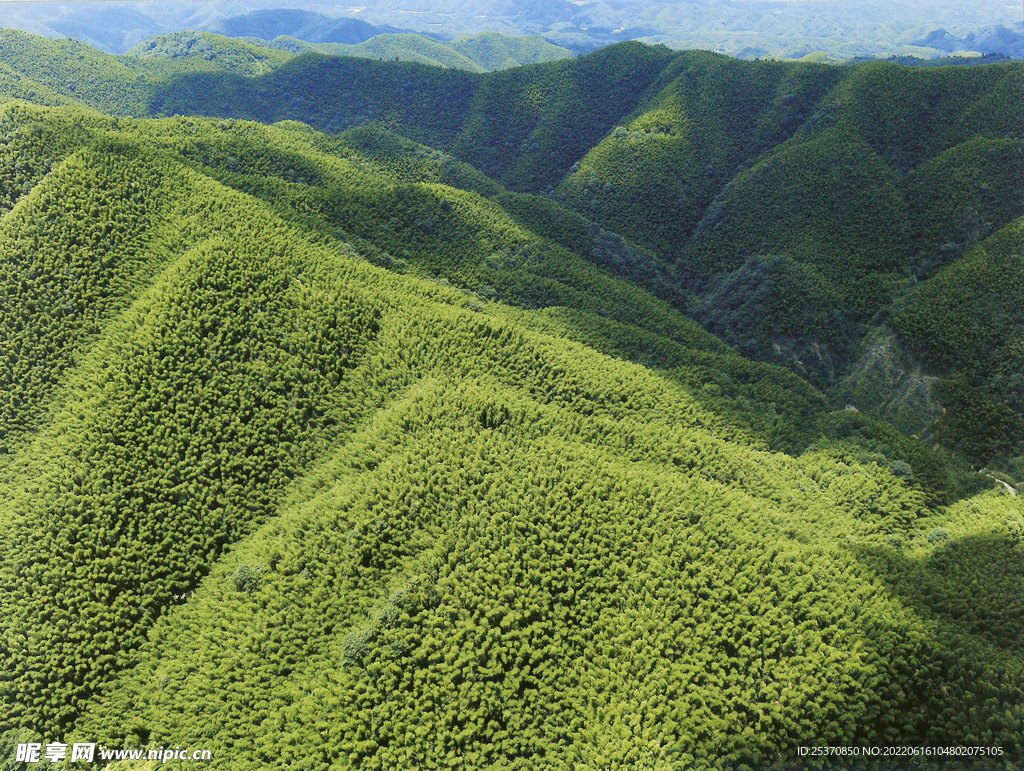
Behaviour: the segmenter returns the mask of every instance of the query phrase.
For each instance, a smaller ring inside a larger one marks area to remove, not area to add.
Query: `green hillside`
[[[451,42],[451,46],[487,71],[502,70],[524,65],[551,62],[569,58],[573,55],[569,50],[547,42],[542,38],[534,36],[511,36],[494,33],[482,33],[475,35],[460,37]]]
[[[664,259],[673,259],[684,246],[717,194],[734,178],[741,167],[792,136],[802,123],[809,106],[816,104],[843,76],[844,69],[821,65],[749,64],[721,56],[693,52],[676,58],[663,72],[658,86],[632,115],[623,115],[616,127],[574,167],[559,189],[559,196],[581,211],[588,211],[619,230],[656,250]]]
[[[198,114],[264,121],[298,120],[332,133],[368,123],[387,128],[437,149],[447,151],[515,189],[537,191],[556,184],[569,168],[611,129],[620,116],[632,110],[644,92],[674,55],[666,49],[630,44],[606,49],[582,58],[482,75],[400,62],[369,62],[353,58],[306,54],[293,59],[266,76],[252,79],[230,74],[189,73],[155,85],[150,98],[153,111],[166,114]]]
[[[152,110],[152,94],[159,84],[175,76],[223,73],[252,76],[268,73],[291,58],[287,53],[205,33],[185,32],[151,38],[122,56],[107,54],[75,40],[41,38],[17,31],[0,29],[0,95],[47,104],[75,102],[109,113],[121,115],[148,115]]]
[[[484,72],[484,68],[445,42],[421,35],[406,33],[392,33],[379,35],[357,44],[325,43],[312,43],[291,37],[284,36],[273,39],[268,45],[296,54],[312,52],[333,56],[344,56],[375,59],[381,61],[405,61],[440,67],[453,68],[474,72]]]
[[[35,81],[20,71],[10,68],[0,60],[0,99],[23,99],[37,104],[50,105],[67,104],[70,100],[48,87]]]
[[[245,40],[201,32],[186,31],[152,37],[120,56],[107,54],[75,40],[42,38],[19,31],[0,29],[0,97],[21,98],[41,104],[61,104],[73,101],[113,114],[145,115],[160,112],[168,79],[221,77],[226,74],[247,78],[269,74],[299,54],[310,53],[391,61],[397,60],[480,73],[487,71],[570,58],[572,53],[537,38],[484,35],[464,38],[448,43],[421,35],[384,33],[358,44],[312,43],[282,36],[270,42],[254,39]]]
[[[1022,416],[1015,391],[979,385],[988,374],[964,378],[920,335],[892,320],[916,288],[1024,215],[1024,80],[1019,63],[984,66],[916,68],[878,62],[845,66],[795,62],[745,62],[714,54],[625,43],[574,59],[484,73],[510,50],[541,58],[547,49],[536,41],[483,36],[444,44],[422,36],[379,36],[363,43],[371,57],[419,61],[376,61],[311,52],[291,57],[240,41],[193,33],[152,41],[129,57],[108,56],[78,44],[4,32],[0,92],[47,104],[76,102],[119,115],[203,115],[273,123],[293,120],[337,135],[362,127],[388,158],[398,137],[426,146],[412,154],[434,154],[435,180],[494,194],[479,172],[510,192],[538,197],[505,198],[511,217],[557,241],[575,212],[572,231],[593,233],[601,243],[589,258],[680,309],[747,356],[789,367],[842,406],[849,404],[955,448],[988,447],[979,457],[965,449],[966,460],[1011,469],[1024,454],[1001,428],[967,445],[934,423],[952,399],[988,399],[1013,422]],[[415,44],[404,54],[384,49]],[[1024,334],[1014,319],[1010,336]]]
[[[939,425],[948,444],[960,447],[968,456],[988,460],[1009,453],[1023,456],[1024,436],[1024,318],[1021,300],[1024,295],[1024,217],[982,242],[961,259],[913,289],[895,315],[895,326],[916,349],[952,376],[944,385],[948,408]]]
[[[69,39],[52,39],[33,36],[19,31],[0,29],[0,93],[20,98],[31,96],[33,91],[43,97],[42,103],[79,102],[103,111],[120,114],[144,114],[143,99],[144,89],[135,72],[122,58],[103,53],[83,43]]]
[[[512,37],[489,32],[448,42],[418,34],[402,33],[379,34],[358,44],[314,43],[287,36],[280,36],[264,44],[295,54],[312,52],[335,56],[349,56],[389,61],[397,60],[476,72],[496,71],[531,64],[550,62],[572,58],[572,52],[538,38],[526,36]]]
[[[800,746],[1002,747],[994,762],[915,759],[913,767],[1010,769],[1024,761],[1024,517],[1015,489],[1024,479],[1024,81],[1021,64],[946,68],[747,61],[628,43],[576,58],[491,71],[283,50],[193,32],[156,39],[121,57],[78,44],[0,31],[0,724],[0,752],[33,738],[214,748],[213,768],[787,769],[801,766]],[[482,70],[516,58],[507,41],[484,38],[445,44]],[[519,52],[543,58],[546,49],[519,41]],[[827,768],[864,768],[847,757]]]
[[[796,759],[800,745],[964,745],[1003,746],[1007,762],[1024,757],[1024,652],[1020,636],[1023,520],[1016,500],[937,452],[860,413],[831,412],[820,394],[787,369],[748,361],[627,276],[641,249],[542,198],[509,193],[451,157],[368,127],[332,137],[302,127],[189,117],[143,121],[10,102],[2,107],[4,169],[25,169],[0,221],[2,299],[5,412],[0,412],[0,662],[0,734],[87,737],[112,745],[168,743],[216,748],[212,767],[755,768]],[[609,262],[614,247],[630,259]]]
[[[251,76],[261,75],[271,71],[291,58],[287,52],[270,50],[265,47],[206,33],[180,32],[173,34],[153,37],[129,50],[125,57],[179,60],[187,60],[199,63],[210,63],[220,69]]]

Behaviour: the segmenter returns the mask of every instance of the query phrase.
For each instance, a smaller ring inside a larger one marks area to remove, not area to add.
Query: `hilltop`
[[[328,43],[313,43],[290,36],[279,36],[265,44],[295,54],[313,52],[334,56],[349,56],[387,61],[407,61],[447,68],[453,68],[476,72],[486,72],[533,64],[572,58],[572,52],[535,37],[511,37],[490,32],[446,42],[418,34],[381,34],[355,45]]]
[[[288,52],[270,50],[266,47],[207,33],[183,32],[151,38],[129,50],[123,60],[133,64],[135,59],[154,59],[164,65],[164,60],[175,62],[204,63],[233,73],[254,76],[271,72],[291,58]]]
[[[314,43],[357,44],[381,34],[398,33],[406,31],[387,25],[374,25],[356,18],[338,18],[316,12],[299,9],[274,8],[253,11],[249,13],[217,19],[204,30],[229,37],[254,37],[268,41],[281,36],[290,36]]]
[[[517,767],[756,767],[791,758],[808,743],[1003,746],[1009,759],[1021,757],[1024,656],[1020,635],[1023,522],[1016,501],[934,450],[863,414],[832,410],[817,391],[786,368],[747,360],[641,284],[659,282],[649,251],[544,197],[514,192],[454,156],[371,125],[329,136],[292,121],[279,125],[193,116],[146,120],[10,101],[0,108],[3,187],[0,374],[0,598],[6,610],[0,635],[0,729],[6,745],[29,732],[106,742],[224,747],[212,767],[246,769],[281,763],[364,768]]]

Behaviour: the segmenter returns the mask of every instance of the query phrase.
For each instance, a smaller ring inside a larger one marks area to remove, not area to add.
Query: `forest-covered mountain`
[[[789,768],[801,746],[1002,746],[995,769],[1024,760],[1024,516],[1014,489],[1022,474],[1022,65],[924,69],[757,62],[627,43],[574,59],[488,73],[286,51],[215,36],[195,36],[188,52],[144,48],[118,58],[75,43],[0,32],[0,751],[37,737],[213,747],[213,768]]]
[[[606,269],[609,256],[633,259],[637,249],[571,215],[530,224],[551,202],[509,193],[465,163],[378,129],[361,128],[333,137],[304,128],[195,118],[144,121],[14,103],[3,108],[3,322],[0,592],[4,608],[0,697],[9,740],[35,732],[130,742],[226,746],[215,767],[448,765],[577,766],[757,766],[824,735],[836,743],[983,742],[1020,752],[1024,663],[1019,637],[1022,522],[1016,500],[958,469],[951,459],[860,413],[832,412],[819,394],[787,370],[745,360],[669,305]]]
[[[270,57],[265,52],[253,51],[250,46],[275,49],[293,55],[312,52],[334,56],[346,56],[384,61],[408,61],[437,67],[452,68],[481,73],[526,65],[572,58],[573,53],[535,37],[511,37],[493,33],[486,33],[445,42],[419,34],[380,34],[357,44],[313,43],[291,36],[279,36],[267,41],[254,37],[231,40],[206,33],[183,32],[152,38],[128,51],[128,57],[163,57],[189,59],[222,60],[230,63],[228,69],[236,73],[244,71],[230,61],[243,51],[278,66],[289,57]]]
[[[375,26],[357,18],[338,18],[315,12],[296,9],[285,9],[275,8],[258,10],[247,14],[216,19],[209,24],[206,31],[230,37],[254,37],[265,40],[271,40],[280,36],[290,36],[314,43],[359,44],[379,34],[398,33],[405,31],[388,25]]]
[[[264,2],[251,3],[244,0],[223,0],[217,3],[199,2],[150,3],[109,0],[101,6],[84,6],[79,2],[28,2],[4,6],[3,26],[53,38],[71,38],[97,47],[109,53],[124,53],[151,37],[194,30],[234,37],[255,37],[266,41],[285,34],[300,37],[305,41],[356,44],[380,34],[411,31],[385,24],[373,24],[351,16],[340,17],[302,8],[267,8]]]
[[[845,67],[781,62],[748,63],[712,54],[625,43],[573,60],[488,74],[308,54],[297,56],[216,36],[192,36],[180,55],[156,55],[181,46],[172,36],[120,58],[76,44],[9,32],[1,38],[8,77],[0,76],[0,90],[46,103],[77,102],[115,114],[217,116],[272,122],[293,119],[332,133],[359,126],[383,127],[459,159],[514,192],[538,196],[522,206],[533,227],[559,232],[564,208],[598,229],[627,238],[636,255],[612,267],[694,318],[747,356],[788,366],[819,388],[838,407],[850,406],[883,417],[904,430],[956,450],[977,465],[993,464],[1020,480],[1024,422],[1019,344],[1020,217],[1024,216],[1024,80],[1022,65],[913,69],[883,62]],[[966,314],[989,331],[958,342]],[[988,278],[964,287],[968,263]]]
[[[961,36],[957,36],[942,28],[933,30],[927,35],[916,41],[916,45],[937,50],[949,54],[960,51],[971,51],[983,54],[1001,54],[1015,58],[1024,58],[1024,29],[1016,30],[1003,24],[981,30],[973,30]]]
[[[325,43],[311,43],[291,36],[280,36],[263,44],[296,54],[313,52],[336,56],[350,56],[388,61],[407,61],[474,72],[489,72],[532,64],[556,61],[574,57],[572,51],[549,43],[538,37],[514,37],[493,33],[482,33],[477,35],[462,37],[446,42],[418,34],[381,34],[356,45]]]

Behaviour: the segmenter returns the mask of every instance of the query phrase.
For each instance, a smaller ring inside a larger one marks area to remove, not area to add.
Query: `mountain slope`
[[[207,115],[274,122],[293,119],[333,133],[364,126],[372,137],[391,132],[476,168],[509,191],[543,197],[553,204],[505,197],[517,216],[551,237],[569,220],[558,211],[573,209],[604,244],[591,257],[685,311],[746,355],[788,366],[845,405],[888,413],[899,402],[899,424],[931,437],[951,436],[932,425],[944,406],[945,381],[957,375],[916,336],[897,336],[892,314],[918,281],[927,279],[1024,214],[1021,153],[1024,87],[1019,64],[953,68],[909,68],[883,62],[846,67],[799,63],[743,62],[712,54],[623,43],[580,58],[489,74],[306,53],[279,63],[254,61],[251,45],[196,36],[197,51],[180,57],[114,57],[9,32],[0,89],[50,102],[79,101],[114,113]],[[981,443],[1002,448],[983,462],[1013,463],[1017,443],[992,437]],[[486,187],[465,168],[443,163],[476,191]],[[1020,415],[1012,394],[996,388],[998,408]],[[89,72],[82,88],[70,89],[85,65]],[[267,63],[274,70],[255,77],[245,74]]]
[[[169,35],[153,37],[128,51],[127,57],[216,62],[217,67],[234,73],[252,76],[268,73],[290,58],[287,53],[267,50],[264,46],[257,46],[205,33],[183,32]]]
[[[579,59],[482,75],[390,62],[372,62],[307,54],[292,60],[265,77],[250,79],[232,75],[184,74],[156,85],[151,97],[151,108],[159,112],[248,118],[271,122],[287,119],[300,120],[322,130],[335,131],[367,123],[381,125],[436,148],[449,151],[493,177],[518,189],[539,190],[552,185],[640,99],[643,91],[674,57],[668,50],[632,44],[610,48]],[[319,84],[315,92],[307,87],[312,81]]]
[[[314,52],[336,56],[352,56],[386,61],[391,60],[408,61],[475,72],[483,72],[507,69],[524,65],[556,61],[573,57],[571,51],[548,43],[541,38],[525,37],[511,37],[493,33],[457,39],[449,43],[419,34],[402,34],[393,33],[377,35],[361,43],[349,45],[337,43],[314,43],[289,36],[279,36],[270,41],[268,45],[296,54]]]
[[[421,35],[413,34],[382,34],[360,43],[351,45],[335,43],[311,43],[289,36],[276,37],[269,45],[297,54],[315,52],[333,56],[348,56],[374,59],[382,61],[406,61],[440,67],[449,67],[472,72],[484,72],[483,67],[447,43]]]
[[[573,56],[569,50],[552,44],[540,37],[526,36],[508,36],[495,33],[483,33],[476,35],[457,38],[449,45],[478,64],[486,71],[495,71],[525,65],[556,61]]]
[[[1024,441],[1024,338],[1021,333],[1024,322],[1020,300],[1024,293],[1024,217],[985,240],[962,259],[913,289],[895,316],[895,326],[913,346],[953,376],[945,385],[947,410],[939,425],[948,444],[962,448],[969,456],[987,460],[1009,453],[1019,455]]]
[[[808,743],[918,745],[939,741],[1004,747],[1011,762],[1020,756],[1024,657],[1020,639],[1021,517],[1001,488],[980,492],[942,456],[906,439],[908,455],[869,418],[830,413],[822,397],[787,370],[747,361],[664,302],[594,264],[597,251],[572,216],[543,235],[529,228],[529,202],[485,186],[482,195],[437,182],[473,177],[472,172],[391,135],[320,136],[306,127],[186,118],[145,121],[16,104],[3,106],[8,126],[45,129],[8,144],[23,158],[41,156],[0,226],[8,242],[33,244],[48,262],[10,261],[1,277],[21,324],[45,329],[57,308],[48,291],[85,315],[73,339],[4,354],[53,376],[21,401],[36,407],[31,425],[4,418],[20,438],[0,464],[1,727],[103,741],[231,746],[212,767],[485,767],[676,766],[722,768],[790,760]],[[938,490],[928,482],[931,463],[962,488]],[[89,257],[105,238],[115,240],[109,261]]]
[[[336,18],[319,13],[298,9],[278,9],[256,10],[250,13],[217,20],[208,29],[213,33],[230,37],[254,37],[269,41],[280,36],[288,36],[314,43],[358,44],[380,34],[402,32],[388,25],[371,25],[359,19],[347,18]]]

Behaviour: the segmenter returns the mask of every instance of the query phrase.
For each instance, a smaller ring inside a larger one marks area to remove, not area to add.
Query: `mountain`
[[[152,36],[172,32],[175,28],[155,18],[145,11],[140,3],[127,4],[108,2],[100,6],[83,6],[79,3],[55,3],[9,3],[4,6],[3,26],[20,29],[34,34],[57,38],[69,37],[108,52],[122,53]]]
[[[406,61],[433,66],[454,68],[474,72],[484,72],[484,68],[448,44],[419,34],[382,34],[355,45],[332,43],[312,43],[289,36],[282,36],[269,41],[267,45],[296,54],[313,52],[331,56],[345,56],[374,59],[380,61]]]
[[[144,2],[119,2],[112,0],[99,7],[84,7],[79,3],[21,3],[5,7],[4,25],[53,38],[70,37],[110,53],[124,53],[154,36],[197,30],[232,37],[253,37],[265,40],[284,35],[296,36],[308,41],[352,44],[362,42],[376,35],[404,31],[388,24],[371,24],[359,19],[329,15],[313,10],[297,8],[266,8],[264,3],[230,0],[226,2],[157,4]]]
[[[119,57],[78,42],[0,31],[0,617],[0,757],[33,740],[213,749],[208,768],[610,768],[780,769],[806,766],[800,747],[1000,747],[1003,754],[962,768],[1008,768],[1024,761],[1024,521],[1016,489],[1024,480],[1023,64],[912,68],[893,63],[754,62],[627,42],[574,58],[488,72],[286,50],[206,33],[165,34]],[[463,48],[494,64],[509,50],[487,39]],[[830,768],[863,768],[858,758],[837,757]],[[921,768],[953,768],[945,759],[919,758]]]
[[[552,44],[536,36],[522,36],[514,37],[492,33],[481,33],[476,35],[461,37],[451,42],[452,47],[481,66],[486,72],[507,69],[524,65],[551,62],[572,57],[571,51]]]
[[[319,52],[340,56],[408,61],[481,73],[492,67],[507,68],[515,61],[526,64],[571,58],[571,52],[531,38],[507,38],[495,34],[446,43],[421,35],[383,34],[355,46],[332,43],[313,44],[286,37],[264,42],[258,38],[238,39],[202,32],[189,31],[151,37],[121,56],[107,54],[72,39],[54,40],[27,35],[13,30],[0,30],[0,64],[7,73],[0,78],[0,94],[26,98],[52,105],[70,99],[116,114],[146,114],[156,110],[155,104],[174,77],[218,73],[244,77],[269,74],[303,52]]]
[[[541,36],[549,42],[579,52],[630,40],[664,44],[677,49],[712,50],[748,59],[769,58],[798,59],[813,53],[842,59],[904,57],[938,58],[950,52],[941,31],[957,41],[958,50],[1020,56],[1020,35],[1024,35],[1020,8],[1004,0],[974,0],[969,3],[953,3],[948,0],[833,0],[754,2],[747,0],[591,0],[584,2],[541,0],[374,0],[346,7],[322,0],[290,0],[281,8],[260,0],[161,3],[108,0],[101,9],[72,2],[14,3],[5,6],[3,25],[50,37],[70,36],[113,53],[123,53],[152,35],[193,30],[269,40],[283,35],[311,42],[358,43],[384,32],[415,32],[446,41],[493,31],[510,36]]]
[[[388,61],[397,60],[477,72],[484,72],[511,68],[531,64],[556,61],[573,57],[573,52],[533,37],[510,37],[494,33],[485,33],[476,36],[460,38],[449,43],[418,34],[381,34],[356,45],[347,45],[335,43],[311,43],[294,37],[282,36],[269,41],[267,45],[296,54],[315,52],[333,56],[350,56]]]
[[[1015,470],[1024,444],[1024,417],[1015,379],[995,381],[993,373],[935,353],[939,348],[909,326],[904,306],[925,292],[922,282],[949,290],[944,271],[1023,216],[1024,77],[1018,64],[952,68],[906,68],[889,62],[842,67],[792,62],[744,62],[714,54],[623,43],[577,59],[484,74],[308,53],[282,62],[262,76],[246,75],[251,47],[220,57],[111,57],[82,49],[79,69],[65,75],[49,62],[70,47],[8,32],[6,64],[21,74],[6,88],[14,95],[36,93],[47,103],[75,100],[99,109],[136,115],[202,115],[273,122],[294,119],[333,133],[360,126],[381,127],[455,157],[513,192],[538,195],[638,247],[634,259],[612,258],[618,271],[700,322],[747,356],[791,368],[829,396],[836,407],[849,406],[891,420],[909,432],[963,450],[971,463]],[[991,403],[1000,420],[972,426],[972,403]],[[537,228],[550,213],[532,204],[527,208]],[[1006,330],[1016,335],[1020,320],[1004,314]]]
[[[127,52],[126,61],[137,59],[150,59],[176,61],[186,61],[190,63],[209,63],[216,68],[239,74],[254,76],[269,73],[292,58],[287,52],[270,50],[266,46],[250,44],[207,33],[182,32],[150,38]]]
[[[935,29],[914,44],[951,54],[957,52],[974,52],[982,54],[1001,54],[1014,58],[1024,58],[1024,25],[1019,32],[1003,24],[990,28],[970,31],[960,36],[954,36],[944,29]]]
[[[338,19],[319,13],[297,9],[266,9],[220,20],[210,25],[208,31],[230,37],[242,37],[246,36],[269,40],[282,36],[294,37],[314,43],[358,44],[382,33],[392,33],[402,31],[386,25],[376,27],[359,19],[347,18]]]
[[[747,360],[606,262],[612,248],[631,264],[646,253],[543,197],[512,193],[458,159],[373,126],[327,136],[295,122],[274,126],[215,118],[115,119],[73,106],[43,108],[10,101],[0,109],[3,190],[0,373],[0,495],[1,699],[5,743],[40,734],[123,744],[222,747],[211,767],[246,769],[271,765],[394,767],[585,765],[731,768],[789,759],[811,742],[1003,746],[1013,761],[1021,744],[1024,662],[1020,633],[1023,519],[1003,488],[987,490],[943,455],[861,414],[831,411],[819,393],[786,369]],[[429,70],[388,64],[395,74]]]

